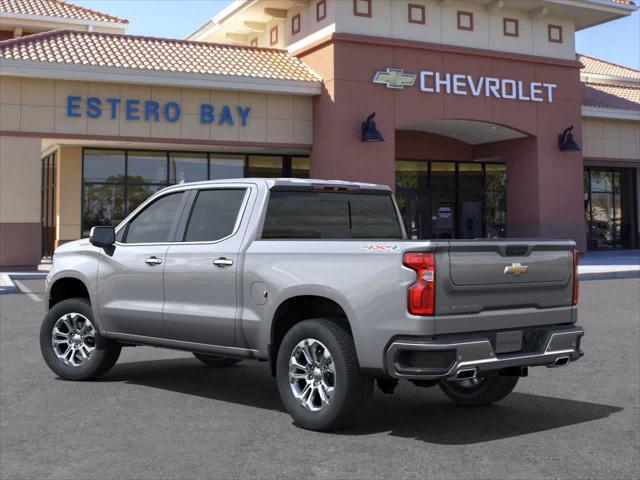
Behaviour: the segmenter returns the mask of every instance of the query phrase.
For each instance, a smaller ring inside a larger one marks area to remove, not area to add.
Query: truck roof
[[[177,188],[186,186],[199,185],[238,183],[247,183],[264,182],[269,189],[276,187],[311,188],[316,187],[338,187],[350,189],[383,191],[388,193],[392,190],[386,185],[338,180],[307,179],[289,178],[264,178],[252,177],[250,178],[234,178],[228,179],[181,183],[167,188]]]

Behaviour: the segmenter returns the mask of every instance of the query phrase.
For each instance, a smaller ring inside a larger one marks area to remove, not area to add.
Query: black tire
[[[194,352],[193,355],[199,360],[206,365],[210,367],[228,367],[239,363],[242,359],[238,359],[229,357],[224,357],[213,355],[203,354]]]
[[[276,367],[276,376],[280,397],[286,409],[297,425],[303,428],[318,431],[327,431],[352,426],[357,420],[373,392],[373,378],[365,376],[361,373],[352,337],[343,326],[336,322],[325,319],[304,320],[293,326],[286,334],[279,348]],[[323,404],[320,411],[305,409],[300,400],[295,398],[289,379],[289,361],[297,345],[305,339],[313,339],[322,343],[330,352],[336,375],[330,377],[334,388],[328,405]]]
[[[510,394],[517,384],[519,377],[513,376],[493,376],[489,377],[478,377],[479,383],[470,387],[470,380],[458,381],[452,381],[444,380],[440,381],[440,387],[446,395],[458,405],[469,406],[487,405],[501,400]]]
[[[121,345],[101,337],[96,326],[89,301],[83,298],[74,298],[59,302],[50,309],[43,321],[40,332],[40,346],[42,355],[49,368],[57,375],[65,380],[80,381],[90,380],[104,374],[112,368],[118,360],[121,350]],[[52,335],[54,326],[59,319],[69,313],[78,313],[86,317],[93,324],[95,332],[93,343],[95,347],[85,362],[78,366],[66,365],[63,360],[59,358],[54,351],[52,343]]]

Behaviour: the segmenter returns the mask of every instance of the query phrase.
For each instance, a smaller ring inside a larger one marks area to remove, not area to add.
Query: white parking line
[[[28,288],[20,281],[14,279],[14,284],[18,287],[20,291],[26,294],[33,300],[37,302],[42,302],[42,299],[33,292]]]

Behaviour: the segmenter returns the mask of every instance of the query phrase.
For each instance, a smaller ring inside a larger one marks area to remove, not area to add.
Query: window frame
[[[291,35],[293,36],[298,34],[301,30],[301,15],[302,14],[298,13],[291,18]]]
[[[562,44],[563,42],[563,28],[561,25],[553,24],[548,24],[548,42],[553,43],[557,43]],[[552,36],[552,30],[557,30],[559,37],[558,39],[554,39]]]
[[[353,0],[353,15],[357,17],[370,18],[372,18],[372,0]],[[361,2],[366,2],[366,7],[367,5],[366,11],[362,13],[358,11],[358,7]]]
[[[424,5],[410,3],[407,5],[408,9],[408,23],[418,25],[426,25],[426,9],[425,5]],[[412,11],[415,10],[420,11],[421,13],[422,20],[414,20],[412,17]]]
[[[153,195],[147,199],[125,218],[115,230],[116,239],[121,230],[124,230],[121,240],[116,240],[116,245],[121,246],[168,245],[175,242],[175,235],[180,221],[184,214],[187,198],[186,191],[179,189],[172,189],[165,192]],[[169,236],[170,240],[159,242],[126,242],[130,224],[143,213],[153,204],[165,197],[173,194],[182,194],[178,208],[174,217],[171,223],[171,227]]]
[[[269,37],[270,43],[270,47],[277,45],[279,38],[279,36],[278,25],[276,25],[270,29]],[[274,34],[275,32],[275,36],[274,38]]]
[[[474,16],[473,12],[468,11],[458,10],[457,13],[457,29],[463,31],[470,31],[468,32],[474,31]],[[469,27],[464,27],[461,23],[461,18],[466,15],[469,19]]]
[[[251,184],[228,183],[228,184],[213,185],[205,187],[201,186],[194,187],[186,191],[189,195],[179,222],[176,228],[173,243],[184,245],[203,245],[220,243],[234,237],[239,231],[244,219],[247,208],[252,192],[255,187]],[[232,232],[228,235],[217,240],[201,241],[185,241],[185,236],[195,208],[196,202],[200,192],[211,190],[245,190],[244,196],[239,208]]]
[[[316,22],[319,22],[325,20],[327,16],[327,13],[326,0],[319,0],[316,4]],[[322,11],[322,15],[320,15],[321,9]]]
[[[503,19],[503,36],[507,37],[518,38],[519,36],[519,20],[515,18],[505,17]],[[515,33],[509,33],[507,29],[507,25],[508,23],[512,23],[515,27]]]

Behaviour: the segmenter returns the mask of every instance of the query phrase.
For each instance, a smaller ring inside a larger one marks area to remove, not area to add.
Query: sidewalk
[[[640,277],[640,250],[618,250],[614,251],[588,251],[581,256],[579,266],[579,278],[583,280],[612,278],[636,278]]]

